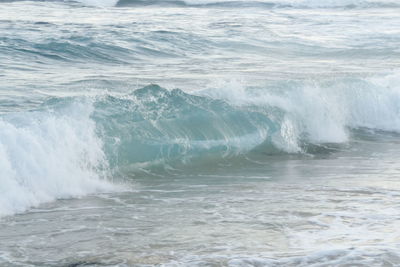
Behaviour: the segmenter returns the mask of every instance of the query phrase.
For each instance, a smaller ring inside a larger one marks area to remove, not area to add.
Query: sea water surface
[[[0,266],[348,266],[400,266],[400,2],[392,0],[269,0],[251,1],[191,0],[150,0],[22,1],[0,0]]]

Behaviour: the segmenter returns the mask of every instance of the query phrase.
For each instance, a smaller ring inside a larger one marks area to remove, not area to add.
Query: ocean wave
[[[160,44],[161,40],[156,39],[163,33],[151,32],[148,36],[144,36],[143,39],[136,39],[132,38],[121,44],[116,44],[111,42],[97,40],[96,38],[84,36],[69,36],[64,39],[55,40],[49,39],[34,42],[31,40],[18,38],[4,37],[0,37],[0,48],[9,54],[22,58],[27,61],[34,60],[38,63],[48,65],[46,64],[57,62],[68,63],[72,62],[86,64],[90,62],[97,63],[104,63],[112,65],[124,65],[147,59],[150,57],[159,58],[169,58],[178,57],[182,55],[187,47],[174,47],[174,41],[166,48]],[[29,22],[29,27],[33,28],[38,27],[36,23]],[[183,40],[186,36],[178,35],[175,41]]]
[[[72,61],[85,63],[89,61],[96,62],[107,62],[111,64],[125,64],[127,59],[135,59],[133,52],[120,46],[104,44],[105,43],[95,42],[89,38],[72,37],[67,40],[54,41],[50,40],[39,43],[40,42],[35,43],[28,40],[13,38],[0,38],[1,46],[3,49],[11,54],[29,59],[34,58],[40,58],[44,61],[54,61],[70,62]],[[112,50],[112,55],[108,52]]]
[[[319,82],[294,81],[278,84],[270,88],[247,88],[230,83],[223,87],[188,93],[178,89],[168,90],[156,85],[150,85],[127,94],[104,94],[93,96],[51,97],[32,111],[4,113],[0,119],[0,176],[2,187],[0,215],[24,211],[29,207],[58,198],[78,196],[94,192],[111,190],[112,186],[107,182],[109,177],[129,176],[137,172],[145,173],[157,169],[157,173],[196,166],[210,166],[222,161],[236,162],[256,155],[258,160],[267,160],[277,154],[314,154],[335,152],[354,138],[364,138],[359,134],[364,128],[381,131],[400,132],[400,90],[397,73],[385,77],[362,79],[351,78]]]

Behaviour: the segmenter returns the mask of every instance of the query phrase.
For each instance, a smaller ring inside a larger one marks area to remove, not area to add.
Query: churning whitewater
[[[0,266],[359,266],[398,266],[400,262],[399,200],[400,194],[400,48],[400,6],[398,2],[387,0],[352,0],[330,1],[308,0],[236,1],[203,0],[5,1],[0,1],[0,239]]]

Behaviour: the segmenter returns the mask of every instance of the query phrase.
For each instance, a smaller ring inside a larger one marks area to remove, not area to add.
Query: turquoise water
[[[293,0],[261,1],[133,1],[88,1],[0,1],[0,266],[396,266],[400,265],[398,213],[400,191],[398,159],[400,155],[400,88],[399,83],[400,5],[395,1],[345,0],[341,1]]]

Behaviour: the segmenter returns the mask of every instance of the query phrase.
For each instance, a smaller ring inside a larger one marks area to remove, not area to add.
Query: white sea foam
[[[72,105],[62,113],[52,112],[40,112],[22,113],[4,118],[0,120],[0,183],[0,216],[8,215],[24,211],[29,207],[60,198],[66,198],[80,196],[95,192],[111,190],[112,186],[102,178],[101,172],[105,170],[107,166],[102,149],[102,143],[95,133],[95,124],[90,119],[91,105],[84,103]]]
[[[344,249],[336,249],[317,251],[304,256],[285,257],[278,259],[271,259],[259,257],[246,257],[233,259],[228,262],[228,266],[235,267],[239,266],[242,267],[260,266],[277,267],[287,267],[292,266],[305,267],[312,266],[316,267],[331,266],[381,266],[382,262],[386,262],[389,266],[396,266],[398,261],[399,255],[397,249],[387,248],[378,248],[370,247],[359,249],[352,248]]]
[[[118,0],[77,0],[80,2],[86,5],[91,6],[106,7],[110,7],[115,6],[118,2]]]
[[[379,5],[394,5],[399,4],[394,1],[390,0],[323,0],[325,1],[317,0],[282,0],[278,1],[271,1],[277,3],[286,4],[295,7],[318,8],[332,8],[352,6],[357,7],[369,7]]]
[[[258,107],[265,110],[267,115],[271,113],[271,109],[277,108],[282,111],[284,115],[280,122],[281,131],[274,136],[275,144],[286,151],[295,152],[300,150],[298,141],[305,138],[312,143],[343,143],[349,140],[349,128],[359,128],[364,127],[378,130],[400,132],[400,87],[398,86],[399,74],[395,73],[386,76],[363,79],[347,79],[325,82],[308,82],[285,84],[286,88],[275,88],[246,90],[241,82],[231,81],[208,90],[200,91],[200,94],[208,95],[215,98],[221,98],[236,106],[245,107]]]

